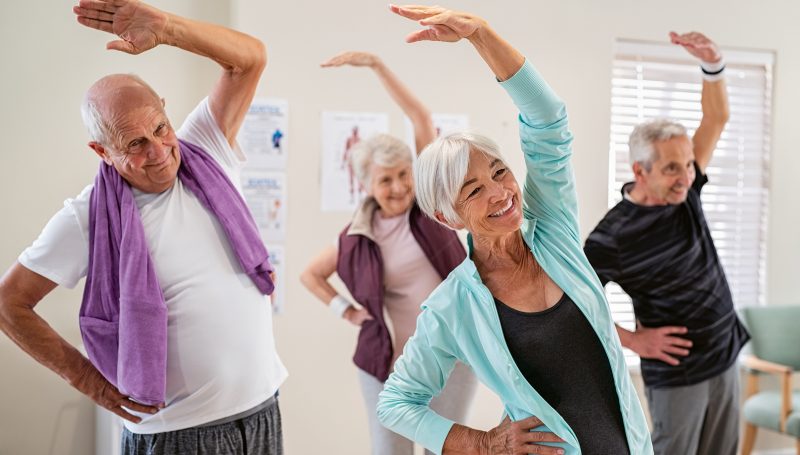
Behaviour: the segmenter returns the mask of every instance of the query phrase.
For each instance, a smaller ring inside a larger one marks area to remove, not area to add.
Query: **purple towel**
[[[166,402],[167,309],[147,246],[144,230],[131,188],[111,165],[101,164],[90,199],[89,232],[89,264],[80,315],[81,333],[89,358],[97,369],[124,394],[139,402],[152,405]],[[273,293],[274,286],[269,274],[273,271],[256,225],[243,199],[219,165],[202,148],[180,140],[181,163],[177,177],[219,221],[243,270],[264,295]]]

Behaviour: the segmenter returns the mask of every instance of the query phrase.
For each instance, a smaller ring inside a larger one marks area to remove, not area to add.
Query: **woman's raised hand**
[[[474,36],[476,32],[486,26],[486,21],[479,17],[468,13],[454,11],[436,6],[404,5],[406,6],[390,5],[391,12],[412,20],[418,21],[420,25],[426,26],[429,28],[411,33],[406,37],[406,41],[410,43],[421,41],[433,41],[454,42]]]
[[[320,66],[325,68],[330,67],[337,67],[347,65],[358,67],[372,67],[381,61],[376,55],[367,52],[351,51],[339,54],[324,62]]]

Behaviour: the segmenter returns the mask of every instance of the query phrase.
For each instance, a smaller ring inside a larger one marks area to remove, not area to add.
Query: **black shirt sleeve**
[[[619,257],[617,243],[615,237],[604,230],[604,224],[602,221],[588,237],[584,247],[584,251],[591,265],[597,274],[603,286],[612,281],[616,281],[619,276]]]
[[[700,193],[702,188],[708,181],[707,175],[703,173],[699,167],[696,162],[693,163],[695,171],[695,179],[693,183],[692,182],[692,187],[696,192]]]

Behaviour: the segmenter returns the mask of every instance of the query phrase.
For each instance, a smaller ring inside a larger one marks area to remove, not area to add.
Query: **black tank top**
[[[607,355],[597,335],[582,312],[565,293],[557,304],[544,311],[532,313],[518,311],[495,299],[497,309],[505,340],[512,356],[522,374],[534,389],[561,415],[576,435],[583,455],[630,455],[617,394]]]

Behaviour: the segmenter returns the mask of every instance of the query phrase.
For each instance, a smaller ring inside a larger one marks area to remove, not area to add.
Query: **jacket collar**
[[[349,236],[361,235],[373,241],[375,241],[372,228],[372,220],[375,213],[379,208],[377,201],[372,196],[366,196],[358,208],[357,208],[347,232],[346,235]]]
[[[373,231],[373,221],[375,212],[381,208],[373,196],[366,196],[363,200],[355,212],[349,228],[346,233],[347,236],[354,236],[358,235],[363,236],[376,243]],[[405,212],[406,217],[410,216],[413,209],[413,207]]]

